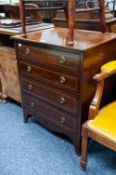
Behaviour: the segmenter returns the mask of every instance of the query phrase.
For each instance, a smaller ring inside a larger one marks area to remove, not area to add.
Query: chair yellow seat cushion
[[[111,103],[102,108],[99,112],[95,119],[91,120],[87,123],[87,125],[90,130],[95,130],[93,131],[104,137],[114,142],[116,142],[116,101],[115,101]]]
[[[108,73],[114,71],[116,71],[116,60],[112,60],[114,61],[111,61],[105,64],[101,67],[101,71],[104,72]]]

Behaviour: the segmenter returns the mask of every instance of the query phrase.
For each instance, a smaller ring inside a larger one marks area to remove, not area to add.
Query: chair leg
[[[83,170],[86,170],[87,160],[87,156],[88,142],[88,130],[86,126],[86,122],[82,127],[82,141],[81,154],[82,154],[81,158],[80,165]]]

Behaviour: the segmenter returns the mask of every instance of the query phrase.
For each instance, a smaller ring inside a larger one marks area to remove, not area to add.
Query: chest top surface
[[[36,43],[40,44],[40,43],[44,45],[50,45],[58,47],[62,47],[66,48],[71,49],[82,51],[96,47],[103,44],[111,41],[112,40],[116,40],[116,34],[110,33],[104,33],[92,31],[82,30],[75,30],[74,33],[74,45],[72,46],[67,45],[66,41],[67,35],[68,30],[65,28],[50,28],[52,29],[47,29],[40,31],[32,32],[27,34],[26,38],[23,37],[23,35],[18,35],[14,37],[13,38],[24,41],[33,42],[31,43]]]

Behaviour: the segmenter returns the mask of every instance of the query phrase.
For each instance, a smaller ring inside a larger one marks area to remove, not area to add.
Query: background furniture
[[[88,137],[92,138],[93,139],[111,149],[115,151],[116,153],[116,123],[115,125],[116,117],[116,94],[114,94],[114,101],[106,106],[99,110],[101,99],[103,92],[104,84],[104,80],[110,76],[115,74],[116,76],[116,61],[113,61],[108,63],[101,68],[101,73],[94,76],[93,78],[98,81],[96,92],[93,100],[90,106],[89,113],[89,120],[83,125],[82,130],[82,151],[81,166],[82,168],[86,168],[87,156],[87,149]],[[114,83],[113,81],[113,87],[114,85],[116,89],[116,80]]]
[[[74,45],[72,46],[68,45],[66,41],[68,29],[58,28],[51,28],[53,29],[48,29],[31,33],[27,33],[26,37],[23,35],[13,37],[15,40],[15,45],[17,56],[19,71],[19,75],[21,88],[22,100],[24,115],[24,121],[26,122],[31,114],[41,123],[48,128],[52,130],[57,132],[62,133],[70,137],[74,144],[76,150],[79,155],[80,152],[81,124],[87,120],[88,109],[95,90],[95,83],[92,79],[93,75],[100,71],[99,68],[105,63],[111,60],[116,58],[116,39],[114,34],[97,32],[75,30],[74,35]],[[109,92],[113,92],[113,87],[111,87],[113,79],[107,84],[110,89],[108,94],[104,94],[104,102],[110,101],[113,95]]]
[[[1,20],[3,21],[1,26],[0,27],[0,82],[1,80],[0,87],[0,96],[1,102],[5,102],[6,98],[9,97],[17,101],[17,102],[21,102],[20,89],[19,84],[18,73],[17,64],[16,55],[14,47],[14,43],[11,39],[10,37],[17,34],[21,33],[22,29],[21,25],[21,21],[17,26],[17,21],[20,21],[19,16],[19,5],[8,5],[4,4],[6,5],[1,5],[3,11],[6,15],[6,18],[4,19],[0,19]],[[32,18],[31,16],[31,22],[33,22],[35,23],[27,26],[27,32],[31,31],[44,29],[53,27],[53,25],[41,22],[40,21],[41,17],[42,16],[38,17],[39,13],[37,12],[38,13],[33,12],[34,17]],[[17,20],[15,24],[14,22],[15,18]],[[9,24],[9,20],[11,19],[11,21]],[[31,7],[32,9],[32,4]]]
[[[93,11],[89,10],[86,5],[86,0],[84,1],[77,1],[77,6],[76,13],[75,24],[76,22],[75,28],[88,30],[92,30],[99,31],[101,30],[99,16],[99,11],[94,8],[94,10]],[[105,4],[105,1],[103,1],[103,7],[102,5],[103,10],[102,14],[102,18],[105,24],[104,23],[105,29],[105,31],[112,32],[114,32],[114,30],[112,29],[116,23],[116,10],[115,5],[116,7],[116,2],[114,1],[113,1],[109,3]],[[58,10],[56,15],[53,19],[53,23],[54,23],[56,27],[67,27],[66,19],[63,10]],[[92,2],[95,7],[95,5],[98,6],[94,3],[98,3],[98,1],[92,1]],[[81,10],[81,9],[85,9],[85,10]],[[113,6],[112,8],[110,7]],[[88,10],[87,12],[87,8]]]
[[[18,102],[21,102],[20,88],[19,85],[18,73],[16,57],[15,51],[13,47],[6,46],[4,45],[5,46],[0,46],[0,73],[1,89],[0,94],[1,102],[5,102],[6,98],[9,97],[10,97]]]
[[[88,12],[84,12],[86,13],[80,12],[76,12],[76,17],[75,24],[76,22],[75,28],[80,29],[89,30],[98,31],[102,30],[100,28],[100,25],[97,13],[93,13],[95,14]],[[56,27],[64,27],[66,28],[67,26],[65,16],[63,11],[62,10],[58,10],[56,15],[53,19],[53,22]],[[109,32],[113,32],[115,31],[111,28],[114,28],[114,25],[116,25],[116,17],[113,17],[105,19],[105,31]]]

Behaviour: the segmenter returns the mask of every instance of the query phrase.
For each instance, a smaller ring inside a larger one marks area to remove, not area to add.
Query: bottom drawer
[[[69,116],[71,115],[66,114],[60,110],[58,110],[54,108],[48,104],[37,98],[35,98],[32,96],[25,93],[22,97],[23,97],[23,104],[24,108],[27,107],[30,113],[30,115],[33,114],[33,111],[39,115],[35,117],[43,116],[45,117],[50,121],[54,123],[63,127],[63,128],[67,128],[67,129],[72,131],[72,133],[75,129],[75,120],[74,116]]]

